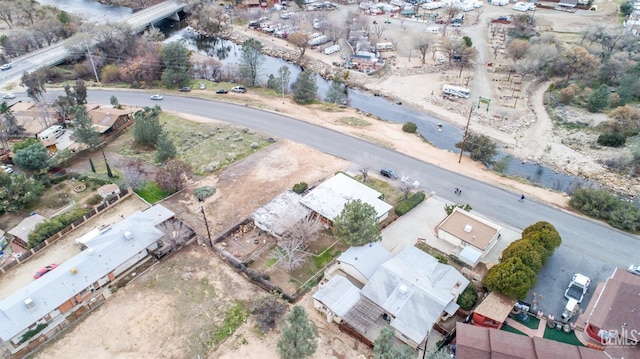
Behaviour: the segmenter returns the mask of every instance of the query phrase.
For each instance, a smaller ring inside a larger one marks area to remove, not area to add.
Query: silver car
[[[640,265],[630,265],[628,268],[628,272],[629,272],[636,275],[640,276]]]

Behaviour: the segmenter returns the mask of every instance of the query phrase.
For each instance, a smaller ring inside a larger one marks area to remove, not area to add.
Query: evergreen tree
[[[47,151],[45,147],[39,142],[25,148],[23,148],[15,152],[13,159],[16,165],[22,168],[30,170],[38,170],[46,168],[48,166],[49,156]]]
[[[76,104],[80,105],[84,105],[87,104],[87,88],[85,82],[81,79],[77,79],[75,83],[74,90],[74,95]]]
[[[317,346],[315,327],[308,319],[305,311],[303,307],[297,305],[293,307],[291,312],[286,316],[285,320],[287,324],[282,328],[282,333],[277,345],[280,358],[285,359],[301,359],[310,356],[315,353]]]
[[[389,328],[383,328],[374,343],[374,359],[410,359],[415,357],[414,351],[408,346],[403,344],[400,346],[394,346],[394,331]]]
[[[111,104],[113,108],[121,108],[121,107],[117,98],[115,95],[112,95],[110,99],[110,104]]]
[[[342,80],[337,74],[332,80],[330,87],[327,93],[327,97],[324,101],[336,104],[340,103],[341,104],[345,102],[346,96],[346,89]]]
[[[253,87],[257,85],[257,78],[259,74],[259,68],[264,62],[264,56],[262,53],[262,46],[261,41],[251,38],[244,41],[242,45],[239,69],[244,82],[248,86]]]
[[[168,88],[172,88],[186,86],[189,82],[189,76],[188,72],[190,67],[189,57],[191,52],[186,47],[183,42],[179,41],[167,44],[162,47],[160,58],[164,67],[162,75],[162,83]]]
[[[94,173],[96,173],[95,167],[93,163],[91,158],[89,158],[89,159],[91,170]]]
[[[587,100],[587,109],[591,112],[599,112],[606,108],[608,104],[609,99],[610,91],[607,85],[603,84],[591,94]]]
[[[93,122],[84,105],[80,105],[75,107],[74,116],[72,123],[74,127],[74,136],[78,142],[83,143],[87,145],[91,148],[97,145],[100,141],[98,132],[93,128]]]
[[[333,233],[335,238],[343,241],[350,246],[359,246],[367,243],[380,241],[382,239],[380,230],[378,226],[378,222],[377,213],[374,207],[357,199],[347,203],[339,215],[334,219],[333,228]]]
[[[105,164],[107,172],[108,178],[114,178],[114,175],[113,175],[109,165],[105,157]]]
[[[133,133],[135,144],[154,146],[163,130],[159,121],[160,107],[156,105],[154,108],[146,107],[142,110],[139,111],[134,114],[134,126]]]
[[[0,197],[0,212],[10,212],[17,213],[24,209],[25,205],[39,198],[42,194],[44,190],[43,184],[32,177],[28,178],[23,174],[15,174],[9,175],[2,173],[0,173]]]
[[[305,69],[300,75],[296,83],[293,96],[294,101],[299,104],[309,104],[316,100],[317,92],[316,75],[313,71]]]
[[[168,159],[175,158],[177,153],[176,149],[172,141],[167,134],[163,131],[158,138],[155,146],[156,148],[156,161],[161,163]]]

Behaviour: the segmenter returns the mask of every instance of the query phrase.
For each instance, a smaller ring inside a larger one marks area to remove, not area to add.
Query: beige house
[[[37,224],[44,222],[48,219],[38,214],[35,213],[24,219],[15,227],[11,229],[8,233],[14,237],[15,243],[26,249],[28,246],[28,237],[30,233],[34,230]]]
[[[442,221],[437,227],[437,237],[456,246],[458,250],[456,254],[459,259],[474,268],[478,263],[495,244],[500,237],[500,227],[486,220],[460,208],[456,207],[453,212]]]
[[[111,196],[120,194],[120,189],[118,185],[114,184],[109,184],[99,187],[97,190],[98,193],[103,199],[108,197]]]

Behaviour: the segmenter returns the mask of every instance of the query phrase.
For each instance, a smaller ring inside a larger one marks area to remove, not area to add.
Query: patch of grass
[[[561,330],[558,330],[554,328],[550,328],[546,327],[543,337],[546,339],[548,339],[568,344],[576,346],[584,346],[577,338],[574,331],[567,333]]]
[[[147,182],[142,188],[134,190],[137,194],[150,204],[153,204],[169,196],[172,192],[167,192],[159,188],[158,184],[155,182]]]
[[[399,201],[403,199],[402,191],[388,182],[383,180],[375,179],[377,178],[368,177],[366,185],[374,189],[383,194],[385,201],[390,204],[395,206]],[[360,181],[362,181],[362,176],[355,176]]]
[[[340,250],[334,249],[332,245],[331,247],[325,249],[320,255],[316,256],[313,257],[314,262],[318,270],[321,269],[335,258],[339,256],[342,252]]]
[[[278,258],[270,258],[264,263],[265,268],[269,268],[276,264],[278,260],[276,259]]]
[[[223,323],[215,328],[211,334],[211,340],[207,343],[209,347],[212,345],[219,345],[232,335],[239,326],[243,324],[246,319],[249,315],[249,312],[244,303],[236,301],[230,310],[225,315]]]
[[[526,334],[508,325],[503,325],[500,330],[501,330],[517,334],[526,336]]]
[[[339,121],[344,124],[351,126],[354,126],[363,127],[371,125],[371,123],[365,120],[355,117],[341,117]]]

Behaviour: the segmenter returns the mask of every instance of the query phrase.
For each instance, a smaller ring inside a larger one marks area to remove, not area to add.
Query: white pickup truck
[[[588,277],[579,273],[573,274],[573,276],[566,290],[564,295],[567,300],[567,304],[566,304],[561,317],[565,320],[569,319],[578,312],[578,306],[582,301],[589,287],[591,281]]]

